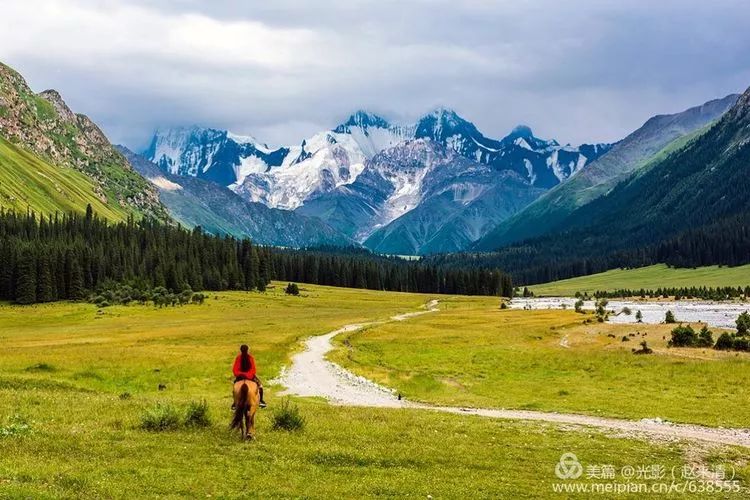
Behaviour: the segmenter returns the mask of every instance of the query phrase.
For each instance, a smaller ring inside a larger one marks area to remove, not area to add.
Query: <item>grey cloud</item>
[[[156,126],[202,124],[252,134],[271,143],[292,143],[322,127],[332,127],[354,109],[368,108],[400,121],[409,121],[436,105],[451,106],[490,135],[501,136],[518,123],[529,123],[539,135],[573,143],[618,140],[653,114],[678,111],[709,99],[744,90],[750,83],[750,29],[750,4],[739,0],[709,2],[667,0],[662,2],[591,0],[568,2],[541,0],[533,2],[474,0],[465,2],[433,1],[281,1],[267,2],[172,0],[100,1],[86,0],[27,0],[6,9],[0,23],[0,58],[25,74],[36,89],[57,87],[75,109],[91,115],[113,139],[140,148]]]

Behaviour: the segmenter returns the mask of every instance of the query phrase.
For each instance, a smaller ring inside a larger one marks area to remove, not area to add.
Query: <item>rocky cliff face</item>
[[[31,90],[21,75],[9,67],[0,63],[0,134],[13,143],[62,168],[74,168],[84,173],[93,180],[97,196],[105,203],[116,203],[135,212],[162,220],[169,220],[168,214],[159,201],[156,189],[138,174],[127,161],[110,143],[99,127],[85,115],[73,113],[56,90],[46,90],[38,94]]]

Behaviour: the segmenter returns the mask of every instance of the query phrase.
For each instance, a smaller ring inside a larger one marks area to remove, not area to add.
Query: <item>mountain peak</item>
[[[450,108],[441,106],[441,107],[436,108],[431,112],[423,117],[420,121],[424,121],[426,119],[432,119],[443,126],[447,125],[453,127],[463,123],[469,123],[455,112],[457,111]]]
[[[468,137],[478,135],[479,133],[474,125],[461,117],[454,110],[444,107],[439,107],[421,118],[417,123],[415,137],[418,138],[428,137],[438,142],[442,142],[455,135],[460,135]]]
[[[513,128],[510,134],[505,138],[509,140],[514,140],[519,138],[528,139],[534,138],[533,131],[528,125],[520,124]]]
[[[337,133],[348,133],[352,127],[357,127],[365,129],[370,127],[385,128],[389,128],[390,126],[389,122],[380,116],[368,111],[359,109],[355,112],[343,123],[336,127],[333,131]]]
[[[534,137],[534,133],[528,125],[516,125],[516,127],[511,131],[510,135],[517,137],[522,137],[525,139],[530,139]]]
[[[37,94],[53,105],[59,116],[62,120],[68,123],[75,123],[76,120],[75,115],[65,102],[59,92],[53,89],[49,89]]]

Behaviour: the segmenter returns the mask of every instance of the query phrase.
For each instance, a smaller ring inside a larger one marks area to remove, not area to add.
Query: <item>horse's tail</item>
[[[240,392],[233,419],[230,426],[232,429],[236,429],[240,427],[244,416],[248,410],[249,390],[247,383],[244,383],[240,389]]]

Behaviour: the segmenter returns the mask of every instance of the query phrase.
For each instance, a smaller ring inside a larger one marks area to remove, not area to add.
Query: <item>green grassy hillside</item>
[[[537,295],[544,296],[571,296],[578,292],[589,292],[622,289],[656,289],[662,287],[679,287],[702,286],[714,287],[721,286],[745,286],[750,285],[750,265],[731,267],[708,266],[694,269],[684,268],[671,268],[663,264],[640,268],[623,270],[618,269],[596,274],[536,285],[528,287]]]
[[[116,151],[100,128],[86,115],[73,113],[56,90],[46,90],[40,93],[35,93],[20,74],[0,62],[0,136],[18,147],[30,152],[47,163],[63,169],[73,169],[84,175],[97,197],[106,201],[111,206],[122,207],[137,218],[147,215],[163,221],[170,221],[166,209],[159,203],[157,189],[138,174],[120,153]],[[22,193],[31,200],[37,199],[37,193]],[[72,208],[83,211],[86,206],[73,203]]]
[[[29,209],[42,214],[66,213],[71,211],[84,212],[87,204],[91,204],[96,213],[109,220],[125,220],[127,211],[115,203],[104,203],[95,193],[93,182],[81,172],[67,167],[56,167],[0,137],[0,207],[24,213]]]
[[[475,249],[492,250],[511,243],[538,236],[566,227],[568,216],[578,208],[602,196],[630,174],[656,164],[673,152],[685,146],[692,140],[706,132],[710,125],[724,113],[737,99],[736,94],[672,115],[661,115],[651,118],[640,128],[618,143],[607,153],[593,162],[569,180],[553,188],[524,209],[505,221],[475,244]]]

